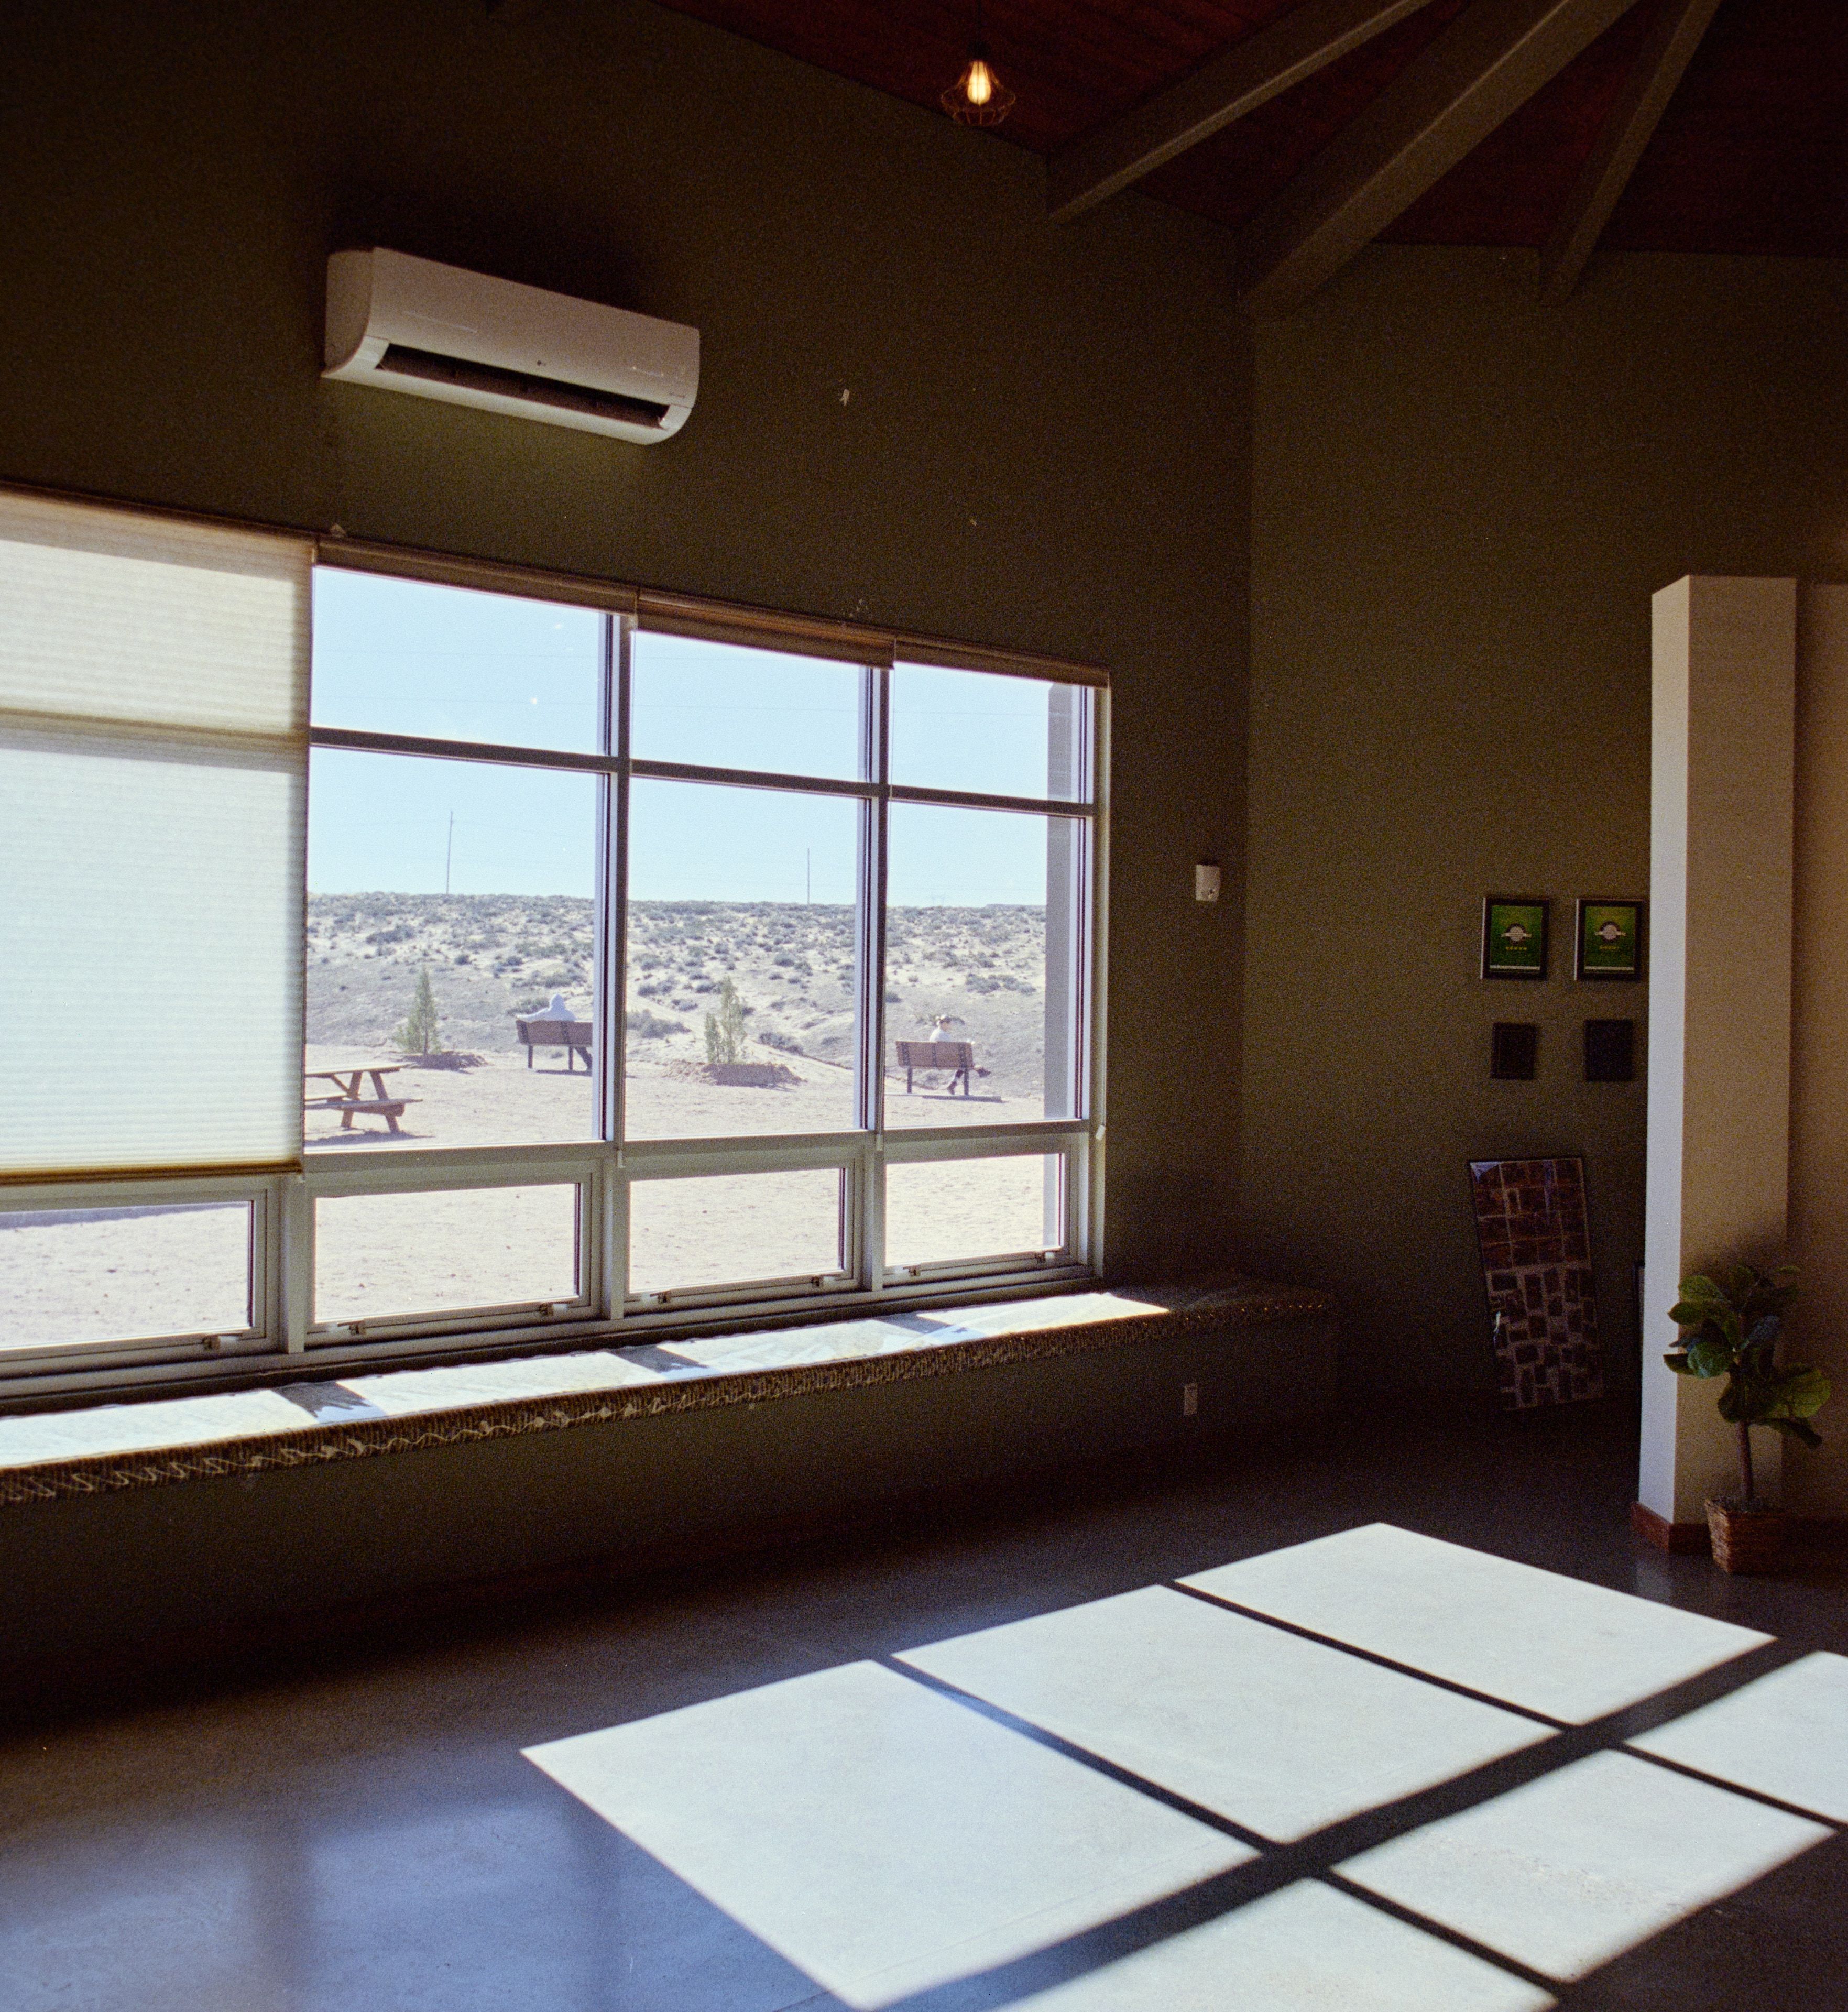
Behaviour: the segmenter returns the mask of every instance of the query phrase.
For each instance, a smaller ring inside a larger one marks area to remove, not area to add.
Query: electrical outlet
[[[1190,1382],[1183,1386],[1182,1394],[1182,1407],[1183,1417],[1193,1417],[1198,1414],[1198,1384]]]

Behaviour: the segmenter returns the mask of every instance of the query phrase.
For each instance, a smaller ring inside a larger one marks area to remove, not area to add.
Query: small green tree
[[[421,967],[410,1011],[393,1037],[401,1052],[414,1054],[431,1054],[442,1053],[440,1040],[440,1014],[435,1001],[427,967]]]
[[[1790,1267],[1767,1273],[1746,1263],[1726,1268],[1715,1279],[1697,1274],[1680,1281],[1679,1300],[1668,1315],[1682,1332],[1675,1347],[1664,1360],[1678,1373],[1704,1379],[1727,1379],[1718,1400],[1719,1414],[1736,1429],[1742,1509],[1756,1507],[1750,1435],[1753,1425],[1778,1429],[1814,1448],[1821,1439],[1809,1422],[1831,1395],[1828,1379],[1814,1367],[1778,1364],[1776,1350],[1784,1311],[1796,1295],[1795,1272]]]
[[[730,976],[722,980],[717,1012],[708,1011],[705,1015],[704,1031],[708,1064],[738,1063],[747,1058],[744,1004]]]

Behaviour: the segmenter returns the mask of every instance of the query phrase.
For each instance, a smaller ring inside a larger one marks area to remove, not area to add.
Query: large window
[[[274,629],[269,715],[120,723],[48,733],[34,715],[84,711],[0,687],[0,746],[38,800],[21,833],[62,829],[48,804],[124,803],[137,823],[95,846],[45,845],[43,873],[0,898],[74,963],[80,988],[34,990],[28,1013],[53,1058],[0,1079],[23,1118],[27,1157],[0,1167],[0,1368],[34,1376],[276,1350],[336,1360],[580,1332],[647,1333],[776,1307],[856,1307],[1084,1276],[1097,1233],[1094,1015],[1101,688],[1005,664],[829,630],[512,577],[308,562],[298,541],[179,557],[218,573],[183,581],[207,655],[249,652],[253,619]],[[155,550],[137,576],[95,562],[109,590],[87,619],[100,638],[151,591],[140,627],[172,656],[170,710],[198,705]],[[32,550],[11,582],[26,596],[71,586]],[[52,1088],[95,1067],[109,1089],[54,1111]],[[272,1053],[279,1018],[301,1031],[292,1061]],[[298,1087],[300,1133],[274,1114]]]

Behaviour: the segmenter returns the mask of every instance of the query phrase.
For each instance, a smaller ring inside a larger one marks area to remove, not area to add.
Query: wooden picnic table
[[[355,1114],[384,1115],[391,1134],[400,1133],[398,1122],[408,1102],[419,1101],[387,1090],[384,1077],[400,1072],[400,1065],[364,1065],[345,1068],[305,1071],[305,1109],[340,1109],[342,1129],[351,1129]],[[306,1094],[309,1086],[323,1080],[336,1085],[335,1094]],[[374,1094],[369,1098],[362,1096],[361,1079],[370,1076]]]

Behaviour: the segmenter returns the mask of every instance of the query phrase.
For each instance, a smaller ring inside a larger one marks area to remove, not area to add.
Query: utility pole
[[[449,815],[448,844],[446,848],[444,895],[447,899],[450,894],[455,816],[452,810]]]

